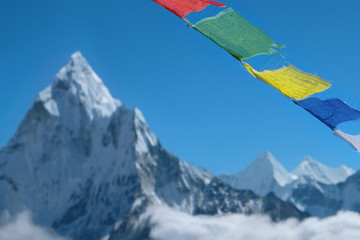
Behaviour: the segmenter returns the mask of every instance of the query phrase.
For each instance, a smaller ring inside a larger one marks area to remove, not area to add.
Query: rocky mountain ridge
[[[78,240],[119,239],[148,239],[150,226],[148,223],[147,208],[153,205],[166,205],[188,213],[212,215],[226,213],[267,214],[275,221],[293,217],[302,219],[308,216],[290,203],[284,202],[272,194],[261,197],[248,190],[236,190],[207,171],[201,170],[179,159],[164,149],[154,134],[149,129],[144,117],[139,109],[130,109],[114,98],[81,54],[77,52],[72,55],[70,62],[57,74],[53,83],[40,93],[11,140],[0,152],[0,212],[6,211],[14,215],[26,209],[32,212],[35,223],[53,229],[61,235]]]

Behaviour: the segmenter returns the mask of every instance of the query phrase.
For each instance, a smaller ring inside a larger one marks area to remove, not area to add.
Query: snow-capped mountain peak
[[[342,165],[337,169],[341,169],[339,170],[344,172],[349,176],[353,175],[355,172],[356,171],[344,165]]]
[[[235,190],[211,174],[184,162],[168,152],[161,146],[156,137],[149,129],[144,117],[139,109],[130,109],[111,97],[110,93],[79,52],[73,54],[69,63],[57,74],[54,82],[39,94],[35,102],[26,115],[15,135],[0,152],[0,212],[4,211],[15,214],[26,208],[33,213],[34,222],[46,227],[55,229],[59,234],[78,240],[119,239],[150,239],[145,212],[147,206],[163,204],[193,214],[246,213],[267,213],[274,221],[294,217],[301,219],[307,216],[292,205],[272,196],[261,198],[250,191]],[[140,228],[144,225],[143,233]]]
[[[270,152],[264,152],[259,154],[251,164],[244,170],[232,175],[221,175],[219,176],[221,179],[237,189],[251,189],[256,193],[262,196],[267,195],[272,189],[282,187],[289,183],[293,181],[294,177],[278,162]]]
[[[263,196],[270,192],[274,192],[274,194],[283,200],[288,201],[294,204],[300,209],[307,211],[312,215],[322,217],[334,214],[341,209],[358,209],[359,203],[355,201],[354,192],[358,192],[359,178],[360,174],[354,174],[354,170],[343,165],[338,168],[330,168],[320,163],[308,156],[302,162],[292,173],[287,172],[276,160],[270,153],[265,152],[258,155],[256,159],[244,170],[231,175],[221,175],[218,177],[233,187],[239,189],[249,189],[258,194]]]
[[[293,172],[293,174],[299,177],[303,176],[307,176],[317,181],[327,184],[334,184],[345,181],[348,177],[354,173],[355,171],[345,166],[344,165],[338,168],[331,168],[324,165],[319,162],[318,162],[309,156],[307,156],[303,161]]]
[[[80,52],[75,52],[66,66],[62,68],[56,76],[54,82],[39,94],[36,101],[43,102],[46,110],[53,116],[60,116],[64,113],[67,113],[70,108],[76,109],[79,104],[90,119],[97,117],[109,117],[121,104],[119,100],[113,98],[108,90]]]
[[[263,152],[258,155],[253,162],[249,167],[244,170],[247,171],[251,171],[251,172],[255,171],[259,172],[253,176],[258,176],[260,172],[260,174],[271,174],[272,176],[277,182],[280,186],[283,186],[289,183],[293,180],[293,177],[289,173],[274,157],[270,152]]]

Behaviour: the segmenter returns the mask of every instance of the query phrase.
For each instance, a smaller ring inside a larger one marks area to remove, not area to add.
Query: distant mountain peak
[[[108,117],[121,105],[120,101],[112,97],[109,91],[98,76],[94,71],[80,52],[75,52],[71,57],[69,63],[58,72],[53,83],[40,93],[35,101],[43,102],[46,110],[52,115],[59,116],[63,113],[68,113],[70,108],[77,109],[76,105],[81,105],[90,119],[97,117]]]
[[[312,163],[321,164],[315,160],[310,156],[306,156],[303,160],[303,163],[307,163],[305,162],[310,163]]]
[[[342,165],[338,168],[341,169],[346,172],[349,176],[354,174],[355,172],[356,171],[350,168],[345,165]]]
[[[254,161],[255,162],[267,162],[276,164],[277,162],[273,155],[268,151],[264,151],[264,152],[259,153],[256,157]]]
[[[262,169],[266,168],[269,171],[276,171],[279,167],[281,170],[282,166],[281,165],[270,152],[266,151],[265,151],[258,154],[253,161],[246,169],[257,169],[262,168]]]
[[[293,181],[293,177],[275,158],[270,152],[266,151],[257,155],[253,162],[244,170],[239,172],[232,175],[223,175],[219,176],[221,179],[237,189],[250,189],[259,195],[264,196],[273,190],[272,189],[284,186]]]
[[[263,173],[268,172],[267,174],[271,174],[271,178],[272,176],[280,186],[283,186],[289,183],[293,180],[290,173],[281,165],[269,151],[265,151],[257,155],[257,156],[253,162],[244,170],[256,173],[254,172],[259,172]]]
[[[298,170],[303,169],[309,171],[311,171],[311,169],[318,168],[326,168],[326,166],[315,160],[310,156],[306,156],[294,172],[295,174]]]
[[[263,152],[259,153],[249,167],[252,165],[259,165],[266,166],[274,170],[275,171],[279,170],[283,170],[286,171],[285,169],[268,150]]]
[[[345,166],[341,166],[338,168],[331,168],[326,166],[310,157],[311,156],[306,156],[299,166],[293,171],[293,174],[299,177],[303,176],[307,176],[317,181],[328,184],[335,184],[346,180],[346,178],[354,173],[354,170],[351,169]]]

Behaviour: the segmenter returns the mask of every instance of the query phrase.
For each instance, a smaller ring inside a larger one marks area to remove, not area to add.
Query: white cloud
[[[236,214],[212,217],[206,216],[193,216],[165,207],[153,207],[148,210],[152,217],[150,221],[157,226],[151,232],[151,236],[156,240],[217,240],[221,239],[232,240],[326,240],[335,240],[342,239],[351,240],[360,239],[360,215],[352,212],[342,212],[334,216],[323,219],[314,218],[310,218],[302,222],[292,219],[278,223],[274,223],[264,216],[247,216]]]
[[[0,218],[1,227],[0,228],[0,240],[26,240],[30,239],[39,240],[66,240],[58,236],[55,233],[43,228],[39,226],[34,225],[31,219],[31,214],[28,212],[24,212],[20,214],[14,219],[12,219],[4,212]]]

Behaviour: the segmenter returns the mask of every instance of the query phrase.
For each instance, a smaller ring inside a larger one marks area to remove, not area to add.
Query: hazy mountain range
[[[292,172],[288,172],[269,152],[265,152],[258,155],[254,161],[244,170],[231,175],[223,174],[218,177],[236,189],[250,189],[261,196],[265,195],[272,191],[277,196],[285,201],[293,203],[300,209],[318,217],[324,217],[336,214],[339,210],[347,210],[360,212],[360,202],[359,198],[360,194],[356,183],[360,181],[360,175],[353,170],[343,165],[338,168],[330,168],[318,162],[310,157],[306,157],[302,163]]]

